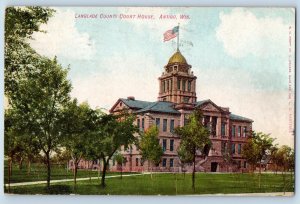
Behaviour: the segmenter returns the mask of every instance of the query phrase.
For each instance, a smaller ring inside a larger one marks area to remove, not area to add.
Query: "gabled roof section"
[[[172,102],[158,101],[159,102],[154,102],[149,105],[146,107],[136,112],[136,113],[149,112],[157,112],[173,114],[180,114],[180,112],[175,109],[174,110],[173,104]]]
[[[230,120],[235,120],[249,122],[253,122],[253,120],[245,117],[233,114],[228,115],[230,116]]]
[[[217,105],[212,101],[209,99],[206,100],[198,101],[197,100],[195,108],[201,107],[203,105],[207,103],[211,104],[213,106],[221,112],[227,112],[221,108],[223,107],[221,107]]]

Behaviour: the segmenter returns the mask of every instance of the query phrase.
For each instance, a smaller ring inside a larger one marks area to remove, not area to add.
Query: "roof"
[[[185,58],[181,53],[179,50],[178,51],[174,53],[171,57],[168,62],[168,64],[174,63],[178,63],[187,64],[187,62]]]
[[[150,112],[148,111],[154,112],[158,112],[174,114],[180,114],[180,112],[173,108],[173,104],[175,104],[171,102],[159,101],[157,102],[153,102],[149,105],[142,109],[136,112],[138,113],[145,112]]]
[[[151,104],[152,102],[138,100],[132,99],[127,99],[121,98],[120,100],[126,105],[131,108],[140,109],[144,108]]]
[[[230,115],[230,119],[232,120],[236,120],[249,122],[253,122],[254,121],[250,119],[242,116],[236,115],[231,113]]]

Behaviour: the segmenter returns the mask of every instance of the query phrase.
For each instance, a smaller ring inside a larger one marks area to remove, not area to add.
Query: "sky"
[[[57,7],[54,15],[47,24],[40,27],[47,33],[34,33],[33,38],[30,42],[31,46],[40,54],[49,57],[57,56],[58,61],[65,67],[70,66],[69,77],[73,87],[71,95],[81,102],[86,101],[93,107],[105,108],[109,110],[118,99],[133,95],[137,100],[156,101],[158,94],[158,79],[169,59],[176,50],[176,39],[163,43],[163,33],[180,23],[180,50],[188,62],[192,66],[192,70],[197,77],[196,91],[198,100],[210,99],[219,106],[229,107],[231,112],[254,120],[253,129],[258,132],[270,133],[280,145],[286,144],[293,147],[294,141],[293,131],[294,101],[294,51],[295,11],[290,8],[227,8],[167,7],[129,8],[113,7],[109,8],[99,7]],[[161,15],[176,16],[176,19],[161,19]],[[154,15],[151,19],[144,19],[138,18],[138,14],[148,16]],[[104,18],[113,14],[117,18]],[[189,16],[180,20],[180,15]],[[135,18],[120,18],[132,16]],[[97,18],[90,18],[93,14]],[[289,71],[289,62],[292,66]]]

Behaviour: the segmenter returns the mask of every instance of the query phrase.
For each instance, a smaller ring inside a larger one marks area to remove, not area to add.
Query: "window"
[[[166,81],[167,85],[167,91],[169,91],[169,80]]]
[[[231,148],[232,146],[231,150],[232,154],[235,154],[235,144],[232,144]]]
[[[235,131],[235,127],[236,129],[235,125],[232,126],[231,135],[233,137],[235,137],[235,133],[236,135]]]
[[[166,132],[167,130],[167,119],[163,119],[163,132]]]
[[[241,137],[241,126],[238,126],[238,137]]]
[[[170,89],[172,92],[172,89],[173,83],[171,78],[170,83]]]
[[[188,81],[188,91],[191,91],[191,81]]]
[[[156,125],[159,130],[160,127],[160,118],[156,118]]]
[[[163,151],[166,151],[167,144],[167,140],[165,139],[163,139]]]
[[[174,140],[172,138],[170,141],[170,151],[173,151],[174,149]]]
[[[122,102],[120,102],[119,106],[122,107]]]
[[[177,81],[177,89],[180,90],[180,86],[181,80],[179,78]]]
[[[166,167],[167,160],[168,159],[164,158],[162,164],[163,167]]]
[[[142,118],[142,128],[144,131],[144,118]]]
[[[243,127],[243,137],[246,137],[247,127],[245,127],[247,126]]]
[[[221,125],[221,135],[224,136],[225,136],[226,129],[226,125],[227,124],[223,123]]]
[[[170,167],[173,167],[174,159],[170,159]]]
[[[241,168],[241,161],[239,159],[238,164],[238,168]]]
[[[139,163],[139,159],[137,158],[136,158],[136,165],[137,167]]]
[[[140,119],[137,119],[137,126],[139,130],[140,128]]]
[[[224,153],[226,152],[226,142],[222,142],[221,145],[221,152]]]
[[[174,119],[171,119],[170,122],[170,132],[173,133],[174,131]]]
[[[162,84],[162,89],[164,93],[165,91],[165,81],[163,81]]]
[[[213,115],[212,119],[211,130],[211,136],[212,134],[215,138],[216,135],[217,123],[217,117],[214,117]]]
[[[189,101],[189,97],[184,97],[183,100],[184,103],[188,103]]]
[[[185,91],[186,89],[186,80],[183,80],[182,83],[182,90]]]
[[[238,144],[238,154],[241,154],[241,144]]]
[[[248,162],[244,161],[244,168],[247,168],[247,163]]]

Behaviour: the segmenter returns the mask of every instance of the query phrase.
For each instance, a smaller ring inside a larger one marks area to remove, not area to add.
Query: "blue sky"
[[[293,137],[288,128],[288,74],[288,51],[289,25],[294,32],[294,10],[287,8],[208,8],[108,8],[98,7],[82,8],[59,7],[53,18],[43,28],[47,33],[36,33],[31,44],[39,53],[51,57],[57,55],[59,62],[65,66],[70,65],[69,77],[73,85],[72,97],[76,97],[81,101],[87,101],[94,107],[101,107],[109,109],[118,98],[132,95],[141,100],[156,101],[158,93],[158,83],[157,79],[163,71],[163,67],[176,49],[176,41],[163,42],[163,33],[180,23],[180,36],[181,44],[180,49],[197,77],[197,94],[198,100],[209,98],[221,106],[228,106],[233,113],[251,118],[255,121],[253,125],[254,129],[271,134],[278,139],[278,143],[293,145]],[[141,14],[154,15],[155,20],[125,19],[99,19],[75,18],[76,14],[102,14]],[[159,19],[160,14],[189,15],[190,20],[163,20]],[[192,42],[193,46],[187,45],[184,41]]]

